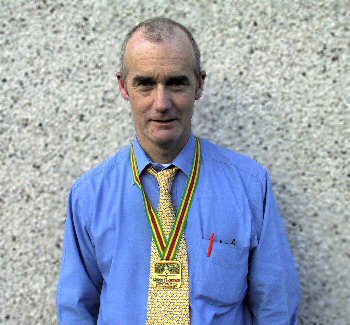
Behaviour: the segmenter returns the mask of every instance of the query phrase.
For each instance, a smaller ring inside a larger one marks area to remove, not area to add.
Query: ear
[[[200,76],[198,82],[198,87],[196,91],[196,95],[195,98],[196,100],[200,99],[200,98],[202,95],[204,87],[204,81],[206,77],[206,73],[205,71],[201,71]]]
[[[127,99],[128,101],[129,97],[126,86],[126,82],[123,80],[121,72],[117,72],[117,78],[120,92],[122,96],[126,101]]]

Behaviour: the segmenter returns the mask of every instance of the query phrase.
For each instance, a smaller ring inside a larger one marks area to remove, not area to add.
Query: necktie
[[[151,256],[151,261],[150,282],[148,298],[147,325],[174,324],[179,324],[183,325],[190,324],[189,301],[189,285],[188,268],[187,247],[184,235],[183,234],[177,253],[176,260],[180,262],[182,266],[182,284],[180,288],[172,289],[156,288],[151,285],[151,279],[153,270],[152,265],[160,259],[155,243],[152,237]],[[171,186],[178,170],[177,166],[157,172],[151,167],[146,170],[155,177],[158,183],[160,194],[158,208],[158,214],[166,237],[167,239],[172,229],[176,214],[174,205],[171,199]]]

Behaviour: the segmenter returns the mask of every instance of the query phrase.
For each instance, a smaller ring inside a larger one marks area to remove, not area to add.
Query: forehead
[[[167,39],[161,42],[155,42],[147,40],[144,36],[142,30],[135,33],[130,39],[126,48],[125,59],[125,63],[128,73],[132,73],[136,71],[153,72],[160,72],[164,69],[168,71],[169,69],[180,72],[194,71],[195,61],[195,54],[191,43],[186,34],[182,30],[177,30]]]

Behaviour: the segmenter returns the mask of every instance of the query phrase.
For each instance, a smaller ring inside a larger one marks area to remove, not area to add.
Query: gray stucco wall
[[[198,102],[193,122],[195,133],[251,156],[270,169],[275,191],[301,275],[303,294],[300,316],[304,324],[350,324],[350,227],[349,198],[350,180],[349,155],[350,151],[349,112],[350,97],[349,54],[349,1],[200,1],[116,1],[108,0],[32,1],[0,0],[0,149],[1,160],[0,175],[0,324],[56,324],[55,291],[61,256],[66,203],[69,188],[77,177],[131,141],[133,132],[130,110],[119,95],[114,74],[117,68],[120,43],[127,30],[141,20],[158,15],[165,15],[191,27],[201,47],[204,67],[208,74],[204,97]]]

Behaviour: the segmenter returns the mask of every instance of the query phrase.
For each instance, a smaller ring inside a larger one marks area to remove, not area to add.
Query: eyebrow
[[[145,83],[155,83],[155,79],[151,77],[143,76],[135,76],[133,79],[133,85],[136,85],[140,83],[142,84]]]
[[[132,83],[134,86],[138,84],[142,84],[146,83],[149,84],[156,83],[156,82],[155,78],[147,76],[138,76],[138,75],[134,77]],[[187,85],[190,83],[189,78],[185,75],[180,75],[178,76],[174,76],[170,77],[166,80],[166,84],[177,83],[182,83]]]
[[[171,83],[170,84],[175,82],[178,83],[182,83],[187,85],[189,84],[189,80],[187,76],[183,75],[178,76],[170,77],[166,82],[167,84]]]

